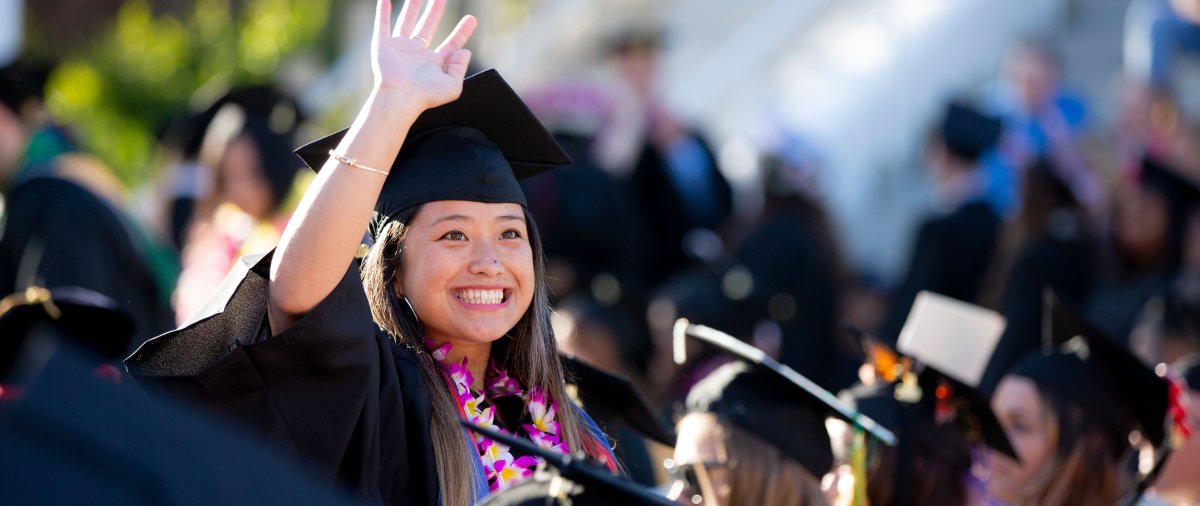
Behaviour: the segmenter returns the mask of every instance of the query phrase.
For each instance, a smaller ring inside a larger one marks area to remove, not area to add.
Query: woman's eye
[[[463,241],[468,240],[463,232],[455,230],[448,232],[442,236],[442,240],[443,239],[454,241]]]
[[[501,239],[518,239],[522,237],[521,231],[513,230],[507,230],[501,234]]]

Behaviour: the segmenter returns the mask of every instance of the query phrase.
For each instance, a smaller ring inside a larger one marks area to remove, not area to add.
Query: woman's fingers
[[[457,51],[464,48],[474,31],[477,25],[477,21],[472,15],[467,15],[462,18],[453,30],[437,48],[436,52],[444,58],[452,55]]]
[[[459,81],[465,78],[471,56],[471,51],[464,49],[458,50],[451,54],[447,60],[445,68],[445,73]]]
[[[413,34],[412,38],[418,38],[424,41],[425,45],[428,46],[444,12],[446,0],[433,0],[416,26],[416,30]]]
[[[373,35],[376,40],[380,40],[391,32],[391,22],[390,20],[391,6],[390,0],[378,0],[377,7],[375,29]]]
[[[415,31],[421,12],[423,0],[406,0],[401,10],[399,17],[399,22],[392,33],[392,37],[407,37]]]

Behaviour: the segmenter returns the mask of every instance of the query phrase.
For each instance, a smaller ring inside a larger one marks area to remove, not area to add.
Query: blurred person
[[[726,506],[755,505],[807,506],[830,504],[821,487],[822,478],[833,468],[834,456],[826,423],[827,418],[839,419],[865,431],[864,436],[883,441],[891,434],[877,428],[876,422],[856,412],[788,367],[764,356],[762,351],[712,328],[702,332],[694,325],[681,320],[677,331],[733,360],[715,369],[692,387],[687,396],[687,412],[677,423],[677,439],[674,456],[667,465],[676,479],[668,494],[684,503]]]
[[[69,286],[94,290],[114,300],[135,319],[135,329],[126,345],[128,349],[171,327],[170,290],[178,271],[175,257],[124,211],[128,193],[109,168],[96,158],[81,152],[66,130],[49,118],[40,100],[48,71],[17,61],[0,71],[0,182],[7,186],[3,228],[0,232],[0,292],[18,292],[35,285],[52,289]]]
[[[1010,52],[1006,61],[1005,78],[988,97],[986,110],[991,114],[997,115],[1004,124],[1004,133],[998,150],[984,158],[985,172],[988,176],[988,195],[1001,214],[1008,216],[1019,211],[1021,180],[1026,169],[1043,157],[1051,160],[1063,181],[1085,208],[1102,216],[1106,202],[1103,189],[1082,152],[1080,142],[1087,126],[1088,112],[1084,100],[1062,82],[1062,62],[1052,43],[1047,40],[1032,37],[1021,40]]]
[[[314,480],[305,469],[265,445],[206,416],[170,403],[152,404],[140,391],[119,382],[103,368],[112,356],[123,355],[136,323],[116,302],[96,292],[76,287],[31,288],[0,300],[0,426],[0,481],[6,502],[18,504],[59,504],[116,503],[130,505],[182,504],[351,504],[346,495],[321,479]]]
[[[1140,174],[1133,183],[1118,188],[1115,218],[1112,223],[1111,244],[1105,251],[1100,279],[1088,298],[1087,311],[1098,327],[1122,343],[1127,344],[1132,331],[1147,302],[1166,293],[1184,265],[1184,247],[1189,220],[1200,201],[1200,187],[1187,175],[1150,157],[1143,157]]]
[[[1132,482],[1122,465],[1131,453],[1130,432],[1136,428],[1144,439],[1158,449],[1166,443],[1165,421],[1169,402],[1168,384],[1129,352],[1057,302],[1049,307],[1051,349],[1031,354],[1020,360],[1001,380],[992,399],[992,406],[1021,460],[1017,461],[993,455],[989,491],[993,496],[1009,504],[1114,504]]]
[[[600,87],[583,83],[555,82],[523,95],[529,101],[531,110],[542,120],[571,157],[571,165],[551,173],[530,178],[522,183],[530,201],[530,210],[543,229],[552,289],[556,301],[581,293],[589,294],[601,303],[625,308],[644,307],[647,288],[644,281],[645,233],[643,220],[629,194],[618,180],[600,166],[596,159],[597,139],[610,129],[611,100]],[[605,202],[603,206],[593,205],[595,201]]]
[[[1165,88],[1171,85],[1172,77],[1180,59],[1185,57],[1200,58],[1200,3],[1195,0],[1132,0],[1126,10],[1124,41],[1124,64],[1126,73],[1148,88]]]
[[[421,0],[405,1],[393,26],[390,0],[379,0],[371,39],[372,91],[349,128],[303,146],[296,153],[318,173],[274,252],[242,261],[209,307],[195,322],[144,344],[125,364],[148,391],[187,397],[251,428],[371,502],[435,505],[473,504],[532,476],[540,459],[464,429],[462,421],[498,428],[551,452],[585,458],[613,474],[619,468],[606,437],[583,409],[570,400],[552,329],[541,242],[518,180],[570,162],[568,156],[494,69],[464,79],[472,53],[464,48],[478,22],[466,15],[441,43],[429,44],[445,9],[445,0],[433,0],[423,11]],[[373,246],[362,245],[365,230]]]
[[[300,119],[294,102],[269,87],[249,87],[232,90],[214,104],[203,147],[212,170],[212,193],[198,198],[182,251],[183,267],[173,298],[177,323],[183,323],[201,306],[233,266],[238,257],[266,252],[276,245],[291,213],[284,201],[291,195],[302,163],[291,154],[293,134]],[[198,180],[205,176],[190,175]]]
[[[777,332],[781,341],[779,360],[827,389],[840,390],[853,382],[855,365],[838,325],[842,287],[844,278],[841,256],[832,226],[819,196],[817,168],[814,157],[796,136],[780,133],[761,157],[762,186],[765,196],[764,212],[736,253],[738,264],[748,270],[753,283],[753,291],[741,304],[750,319],[756,320],[756,333]]]
[[[1001,376],[1018,359],[1040,347],[1043,317],[1042,295],[1049,287],[1071,304],[1081,305],[1091,290],[1096,274],[1098,260],[1094,252],[1098,244],[1092,236],[1088,213],[1056,171],[1052,161],[1042,158],[1026,171],[1023,181],[1022,201],[1019,214],[1013,222],[1006,224],[1002,233],[1000,252],[992,269],[993,282],[998,286],[997,307],[1008,323],[981,382],[981,389],[988,392],[994,389]]]
[[[1002,126],[999,120],[982,114],[972,107],[960,102],[951,102],[947,107],[927,151],[928,169],[933,180],[935,205],[939,213],[920,224],[911,252],[907,269],[902,281],[893,293],[891,304],[881,330],[881,336],[894,343],[918,292],[926,290],[968,302],[975,302],[980,296],[985,275],[994,255],[1000,232],[1001,218],[984,197],[984,178],[979,169],[979,157],[994,146],[1000,135]]]
[[[646,248],[648,284],[655,286],[695,262],[685,243],[693,229],[718,231],[733,213],[733,194],[731,186],[719,168],[717,157],[703,136],[668,110],[657,94],[661,33],[635,30],[622,34],[612,46],[612,58],[619,74],[632,89],[645,117],[645,131],[641,149],[627,182],[636,204],[647,225],[648,232]]]

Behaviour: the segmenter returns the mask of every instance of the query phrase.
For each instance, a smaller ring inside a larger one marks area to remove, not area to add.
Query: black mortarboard
[[[442,200],[460,200],[490,203],[516,203],[526,206],[526,199],[517,181],[570,162],[570,158],[496,70],[488,70],[465,79],[460,97],[453,102],[425,111],[412,126],[384,184],[376,204],[371,230],[374,238],[396,214],[417,205]],[[335,148],[348,130],[343,130],[301,147],[294,152],[310,167],[317,171],[328,159],[330,150]]]
[[[540,448],[528,441],[474,425],[466,421],[459,421],[463,426],[488,438],[544,460],[547,465],[547,469],[540,469],[532,477],[488,498],[482,502],[481,506],[506,506],[560,504],[575,504],[581,506],[620,504],[631,506],[654,505],[669,506],[675,504],[664,496],[587,462],[583,460]]]
[[[689,411],[714,413],[751,435],[761,439],[796,461],[818,477],[822,476],[834,465],[829,435],[824,422],[827,417],[834,417],[865,430],[873,437],[889,445],[895,444],[895,436],[887,429],[849,407],[832,394],[785,365],[781,364],[758,349],[720,331],[699,325],[689,324],[686,319],[679,319],[675,326],[676,349],[681,348],[685,336],[690,336],[727,354],[738,361],[721,366],[695,385],[686,397]]]
[[[560,355],[564,367],[569,377],[577,387],[582,401],[591,416],[601,423],[605,421],[614,421],[629,427],[645,437],[668,446],[674,446],[675,438],[671,431],[665,428],[649,403],[628,378],[595,367],[573,357],[565,355]]]
[[[998,140],[1002,131],[1002,124],[1000,120],[983,114],[973,107],[963,102],[957,101],[951,101],[948,105],[939,128],[939,135],[949,151],[957,157],[970,162],[974,162],[985,152],[992,148]]]
[[[1010,374],[1031,378],[1041,390],[1050,390],[1082,406],[1088,416],[1109,429],[1115,440],[1136,426],[1154,446],[1161,447],[1166,439],[1165,420],[1169,403],[1169,383],[1127,350],[1098,330],[1077,312],[1048,292],[1046,296],[1046,313],[1049,318],[1049,334],[1043,336],[1051,350],[1026,357],[1011,370]]]
[[[1014,459],[1019,460],[1007,436],[991,408],[989,398],[978,390],[927,364],[912,364],[912,357],[905,357],[886,345],[860,332],[855,332],[867,350],[868,359],[878,368],[900,364],[915,371],[916,391],[907,391],[912,388],[901,381],[889,382],[882,378],[874,386],[859,385],[845,392],[843,398],[849,398],[857,410],[890,430],[903,440],[904,436],[902,427],[916,423],[939,425],[943,423],[956,423],[969,441],[980,442]],[[879,355],[890,355],[891,359],[883,359],[879,365]]]
[[[91,353],[102,361],[112,360],[123,354],[134,331],[134,320],[108,297],[93,291],[76,287],[59,287],[52,291],[39,287],[30,287],[23,292],[11,295],[0,301],[0,341],[0,378],[8,370],[24,345],[24,337],[35,331],[54,336],[69,342]]]

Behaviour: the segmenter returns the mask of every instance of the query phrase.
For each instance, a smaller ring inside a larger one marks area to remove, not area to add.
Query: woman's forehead
[[[524,221],[524,209],[520,204],[512,203],[489,203],[455,200],[445,200],[443,201],[435,201],[424,204],[415,217],[414,222],[430,225],[447,220],[466,222],[490,222],[504,220],[515,220]]]

